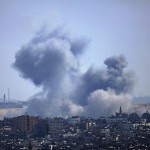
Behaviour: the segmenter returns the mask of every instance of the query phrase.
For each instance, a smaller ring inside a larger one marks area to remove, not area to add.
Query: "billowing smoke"
[[[97,69],[90,67],[85,73],[81,74],[80,70],[80,66],[78,64],[79,59],[79,55],[82,55],[88,43],[89,43],[87,39],[81,38],[74,38],[68,34],[64,32],[60,28],[48,33],[40,33],[33,38],[28,44],[24,46],[18,51],[16,55],[16,59],[13,65],[16,69],[20,71],[22,77],[30,80],[37,86],[41,86],[43,90],[30,98],[27,106],[26,112],[35,115],[39,115],[44,117],[76,115],[77,114],[89,116],[97,117],[101,115],[108,115],[115,112],[121,104],[126,110],[130,103],[130,98],[129,94],[132,90],[133,84],[134,82],[132,73],[124,71],[125,67],[127,66],[127,62],[124,56],[117,56],[111,57],[105,60],[104,64],[108,67],[104,70]]]
[[[93,68],[88,69],[88,71],[84,74],[82,76],[77,89],[76,94],[75,96],[79,103],[83,105],[87,105],[87,99],[90,94],[91,93],[98,89],[101,89],[107,91],[110,89],[114,90],[115,94],[128,93],[130,93],[132,90],[134,83],[133,77],[133,73],[131,72],[124,72],[124,70],[123,69],[128,65],[124,56],[117,56],[119,57],[113,56],[115,57],[111,57],[105,60],[105,65],[107,65],[107,69],[106,70],[102,70]]]

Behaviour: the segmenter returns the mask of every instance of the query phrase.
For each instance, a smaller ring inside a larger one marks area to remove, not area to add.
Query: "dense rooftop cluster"
[[[70,117],[66,119],[57,117],[55,118],[47,118],[43,119],[39,117],[36,117],[25,114],[25,115],[12,118],[4,118],[0,123],[0,149],[3,150],[22,150],[20,149],[29,150],[86,150],[100,150],[115,149],[113,150],[122,149],[127,149],[131,150],[135,149],[139,149],[150,150],[150,116],[149,112],[146,112],[140,116],[135,113],[129,114],[123,113],[121,107],[120,108],[119,112],[117,112],[115,116],[105,117],[100,117],[96,119],[77,116]]]

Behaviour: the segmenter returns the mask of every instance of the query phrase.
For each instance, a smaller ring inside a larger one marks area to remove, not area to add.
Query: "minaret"
[[[122,114],[122,109],[120,105],[120,108],[119,113]]]

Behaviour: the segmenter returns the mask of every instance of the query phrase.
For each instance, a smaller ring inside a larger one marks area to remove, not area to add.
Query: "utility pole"
[[[10,99],[10,89],[8,87],[8,102]]]
[[[5,101],[6,97],[4,93],[4,95],[4,103],[5,105]]]

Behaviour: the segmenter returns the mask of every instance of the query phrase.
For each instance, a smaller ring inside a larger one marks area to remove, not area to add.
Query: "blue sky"
[[[1,70],[0,85],[0,99],[6,93],[8,88],[10,89],[10,97],[13,99],[24,100],[41,90],[34,86],[31,82],[20,77],[18,72],[11,67],[11,66],[15,59],[15,54],[20,48],[34,37],[35,33],[39,31],[42,26],[46,26],[50,29],[58,25],[62,25],[73,34],[88,38],[90,42],[85,53],[81,59],[82,68],[84,69],[90,65],[94,65],[98,67],[104,67],[103,62],[107,57],[117,55],[124,54],[129,62],[128,69],[132,69],[136,74],[136,83],[133,95],[138,96],[150,95],[150,84],[149,80],[150,74],[149,66],[150,60],[150,9],[150,1],[126,0],[122,1],[118,0],[108,0],[104,1],[100,0],[77,0],[73,1],[65,0],[47,0],[43,1],[39,0],[32,0],[28,1],[24,0],[0,0],[0,53],[0,66]]]

